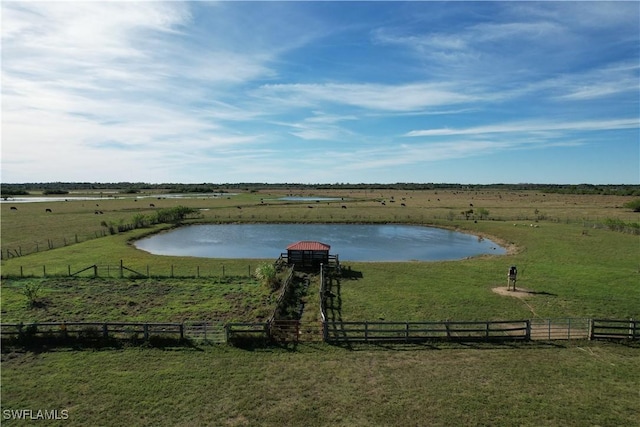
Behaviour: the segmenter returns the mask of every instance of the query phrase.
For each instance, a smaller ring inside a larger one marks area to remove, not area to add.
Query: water
[[[188,256],[210,258],[277,258],[290,244],[303,240],[319,241],[331,246],[330,254],[338,254],[341,260],[350,261],[411,261],[454,260],[484,254],[505,254],[506,250],[490,240],[463,233],[431,227],[402,225],[326,224],[228,224],[224,225],[196,225],[184,227],[139,240],[135,245],[138,249],[159,255]]]

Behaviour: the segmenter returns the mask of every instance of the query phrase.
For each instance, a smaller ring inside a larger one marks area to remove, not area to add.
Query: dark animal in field
[[[152,207],[155,207],[155,204],[152,203],[148,206]]]
[[[344,205],[342,205],[341,207],[342,209],[346,209],[348,208]]]
[[[51,213],[53,211],[49,208],[47,208],[46,207],[45,212],[47,212]]]
[[[237,209],[242,209],[242,207],[241,206],[237,206]]]
[[[401,206],[406,207],[406,204],[405,203],[401,203]]]
[[[381,203],[381,205],[386,206],[386,204],[383,200]]]
[[[473,204],[471,203],[468,205],[471,207],[473,207]]]
[[[17,210],[17,207],[13,206],[9,208],[11,209],[9,210]]]
[[[306,206],[309,208],[313,208],[314,207],[310,205]]]

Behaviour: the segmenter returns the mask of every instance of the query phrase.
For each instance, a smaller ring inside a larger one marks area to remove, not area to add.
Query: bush
[[[25,286],[23,290],[23,294],[27,297],[27,303],[30,308],[35,307],[39,305],[39,299],[41,286],[41,282],[35,283],[29,283],[25,284]]]
[[[640,212],[640,199],[636,199],[636,200],[631,201],[624,204],[623,206],[626,208],[631,209],[635,212]]]
[[[261,283],[267,287],[272,291],[278,289],[280,283],[277,277],[277,271],[275,265],[272,263],[263,263],[256,268],[255,272],[255,276]]]

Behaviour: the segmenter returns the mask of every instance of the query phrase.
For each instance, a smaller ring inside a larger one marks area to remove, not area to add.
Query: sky
[[[1,180],[6,183],[40,182],[263,183],[469,183],[640,184],[640,2],[241,2],[125,1],[35,2],[1,1],[1,65],[2,79]]]

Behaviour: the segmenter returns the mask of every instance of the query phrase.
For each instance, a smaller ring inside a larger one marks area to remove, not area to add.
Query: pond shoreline
[[[281,253],[286,250],[287,245],[299,240],[313,240],[322,241],[336,248],[342,260],[362,262],[417,262],[452,261],[474,258],[514,255],[520,251],[517,246],[493,235],[463,228],[458,225],[453,226],[392,222],[313,222],[303,221],[291,222],[283,221],[273,222],[251,221],[199,221],[195,220],[176,225],[168,225],[132,239],[127,242],[136,249],[153,255],[174,256],[185,256],[208,259],[239,258],[270,258],[265,253],[255,254],[259,250]],[[146,246],[140,245],[141,241],[193,226],[205,226],[220,227],[225,225],[237,227],[229,233],[240,233],[230,237],[223,233],[212,236],[202,232],[191,235],[186,232],[169,241],[165,236],[164,241],[145,242]],[[258,228],[250,230],[249,226],[310,226],[309,237],[301,236],[302,232],[290,229],[271,231]],[[361,227],[374,226],[374,230],[356,228],[353,232],[342,233],[334,228],[341,226]],[[446,231],[477,238],[477,242],[472,242],[454,234],[441,235],[435,230]],[[243,242],[243,239],[257,239],[258,244]],[[290,230],[295,236],[288,241],[285,236]],[[318,231],[327,233],[327,237],[318,237]],[[395,259],[398,253],[403,253],[403,259]],[[248,232],[236,226],[248,226]],[[248,237],[243,233],[251,233],[252,237]],[[500,253],[492,253],[498,248]],[[410,229],[415,227],[416,234]],[[321,229],[329,226],[329,230]],[[225,249],[224,255],[219,253]],[[391,228],[385,230],[385,225]],[[205,257],[204,252],[210,255]],[[241,255],[246,250],[246,255]]]

